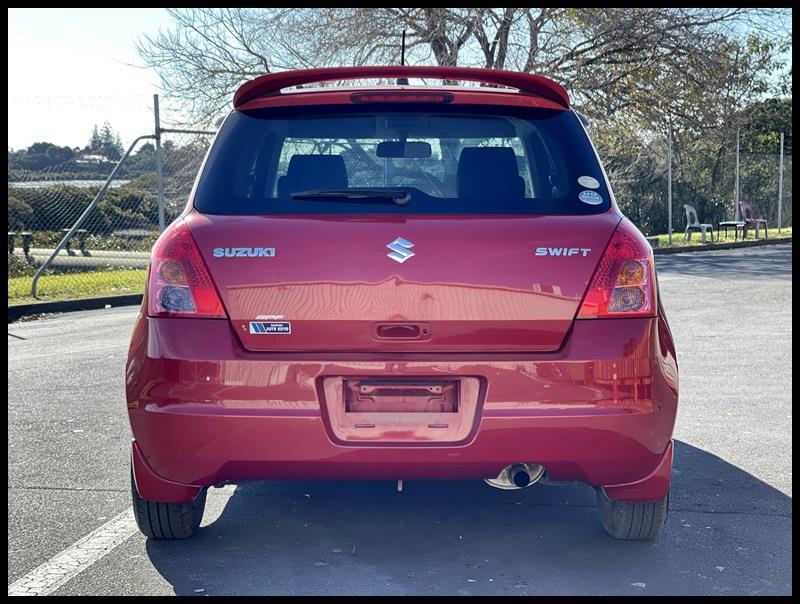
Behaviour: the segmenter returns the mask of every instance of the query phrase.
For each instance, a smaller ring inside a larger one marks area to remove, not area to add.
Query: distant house
[[[143,229],[135,229],[126,229],[116,230],[111,233],[115,236],[131,239],[143,239],[152,235],[158,231]]]
[[[98,165],[108,163],[113,163],[113,161],[102,155],[94,154],[82,154],[74,161],[78,164],[93,165]]]

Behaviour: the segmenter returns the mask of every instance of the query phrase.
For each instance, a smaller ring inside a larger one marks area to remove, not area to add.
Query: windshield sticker
[[[599,205],[603,203],[603,198],[599,193],[592,191],[586,190],[579,193],[578,197],[581,202],[591,205]]]
[[[272,322],[250,321],[249,324],[249,333],[252,334],[266,335],[275,334],[291,334],[291,322]]]
[[[584,187],[590,189],[596,189],[600,187],[599,181],[593,177],[589,176],[582,176],[577,179],[579,184]]]

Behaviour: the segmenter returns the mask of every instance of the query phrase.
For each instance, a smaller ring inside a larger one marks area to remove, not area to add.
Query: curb
[[[784,238],[763,239],[748,241],[743,241],[720,244],[712,244],[693,246],[666,248],[654,248],[652,252],[656,255],[661,254],[670,254],[719,250],[723,250],[739,248],[754,247],[792,243],[792,237],[782,237]]]
[[[102,309],[108,307],[136,305],[141,304],[143,294],[122,295],[92,298],[23,304],[8,306],[8,324],[16,321],[22,317],[47,313],[57,313],[82,310]]]

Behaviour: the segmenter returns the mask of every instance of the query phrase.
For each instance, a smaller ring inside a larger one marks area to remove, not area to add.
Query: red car
[[[616,539],[650,539],[659,535],[667,516],[678,386],[675,349],[659,297],[652,251],[643,235],[620,212],[595,149],[564,88],[545,77],[520,73],[449,67],[359,67],[284,72],[261,76],[241,86],[204,162],[185,210],[154,245],[144,302],[133,333],[126,370],[127,403],[132,431],[132,496],[139,528],[149,538],[188,538],[199,527],[208,486],[259,480],[388,479],[484,479],[494,487],[517,490],[538,482],[581,481],[596,487],[602,525]],[[390,84],[286,89],[315,82],[380,78]],[[481,82],[484,86],[415,86],[407,78]]]

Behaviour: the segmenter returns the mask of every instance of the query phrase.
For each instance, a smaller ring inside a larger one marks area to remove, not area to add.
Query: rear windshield
[[[363,106],[233,112],[221,128],[199,181],[194,203],[198,211],[215,214],[326,214],[359,213],[519,214],[591,214],[608,210],[609,197],[598,161],[577,116],[569,111],[458,106],[410,108],[406,106],[383,106],[376,110]]]

